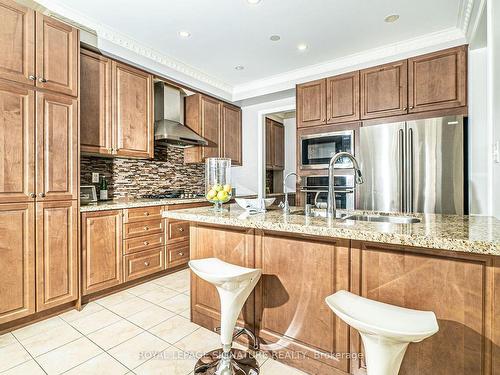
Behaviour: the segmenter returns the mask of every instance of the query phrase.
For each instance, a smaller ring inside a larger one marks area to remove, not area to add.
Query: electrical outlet
[[[99,183],[99,173],[92,173],[92,183]]]
[[[493,146],[493,162],[496,163],[500,163],[500,141],[496,141]]]

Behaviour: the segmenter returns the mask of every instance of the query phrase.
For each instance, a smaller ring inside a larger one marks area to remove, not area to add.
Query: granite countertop
[[[438,249],[469,253],[500,256],[500,220],[490,217],[426,214],[404,215],[419,218],[422,222],[414,224],[394,224],[390,223],[334,220],[318,217],[307,217],[303,215],[284,215],[280,209],[269,210],[265,213],[250,215],[236,205],[226,205],[228,212],[215,213],[211,207],[205,207],[163,212],[164,217],[189,221],[221,225],[252,228],[301,234],[350,239],[399,245]],[[292,208],[292,213],[301,209]],[[358,210],[350,213],[360,213]]]
[[[80,208],[80,212],[89,212],[121,209],[152,206],[170,205],[194,203],[203,203],[208,201],[203,197],[199,198],[185,199],[176,198],[160,199],[147,199],[143,198],[131,199],[120,199],[105,201],[101,201],[84,205],[82,204]]]

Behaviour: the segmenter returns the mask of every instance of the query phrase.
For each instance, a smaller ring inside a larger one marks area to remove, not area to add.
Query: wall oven
[[[305,194],[305,203],[315,205],[319,208],[326,208],[328,192],[328,175],[319,175],[317,176],[307,176],[302,178],[301,192]],[[338,209],[343,209],[352,210],[355,208],[354,179],[354,175],[336,175],[334,179],[336,203]]]
[[[300,163],[301,169],[326,169],[332,156],[339,152],[348,152],[354,155],[354,130],[348,130],[346,131],[338,131],[334,132],[310,135],[304,135],[300,136]],[[351,168],[352,164],[350,160],[346,158],[342,158],[335,164],[335,168]]]

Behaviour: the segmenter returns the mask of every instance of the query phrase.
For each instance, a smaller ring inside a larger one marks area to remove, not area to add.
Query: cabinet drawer
[[[129,254],[151,249],[164,245],[164,234],[154,234],[152,235],[148,235],[140,237],[124,240],[124,254]]]
[[[163,228],[163,222],[160,218],[159,220],[151,220],[138,222],[128,223],[124,225],[124,235],[125,239],[147,235],[154,234],[162,234]]]
[[[124,282],[128,281],[148,275],[161,271],[165,269],[164,256],[164,248],[160,247],[152,250],[145,251],[138,253],[124,256]]]
[[[188,262],[190,256],[189,241],[185,241],[174,246],[168,246],[167,251],[167,268],[174,267]]]
[[[170,218],[167,222],[167,240],[170,244],[172,242],[177,242],[187,240],[189,240],[189,235],[190,221],[184,221],[170,220]]]
[[[124,209],[124,223],[135,222],[147,221],[152,220],[161,219],[162,210],[162,206],[150,206],[148,207],[132,208],[128,209]]]

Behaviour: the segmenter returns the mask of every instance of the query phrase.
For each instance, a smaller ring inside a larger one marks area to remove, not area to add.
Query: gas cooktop
[[[142,198],[151,199],[176,199],[174,198],[181,199],[190,199],[204,197],[204,195],[199,193],[186,193],[182,190],[175,190],[171,191],[167,191],[159,194],[151,194],[143,195]]]

